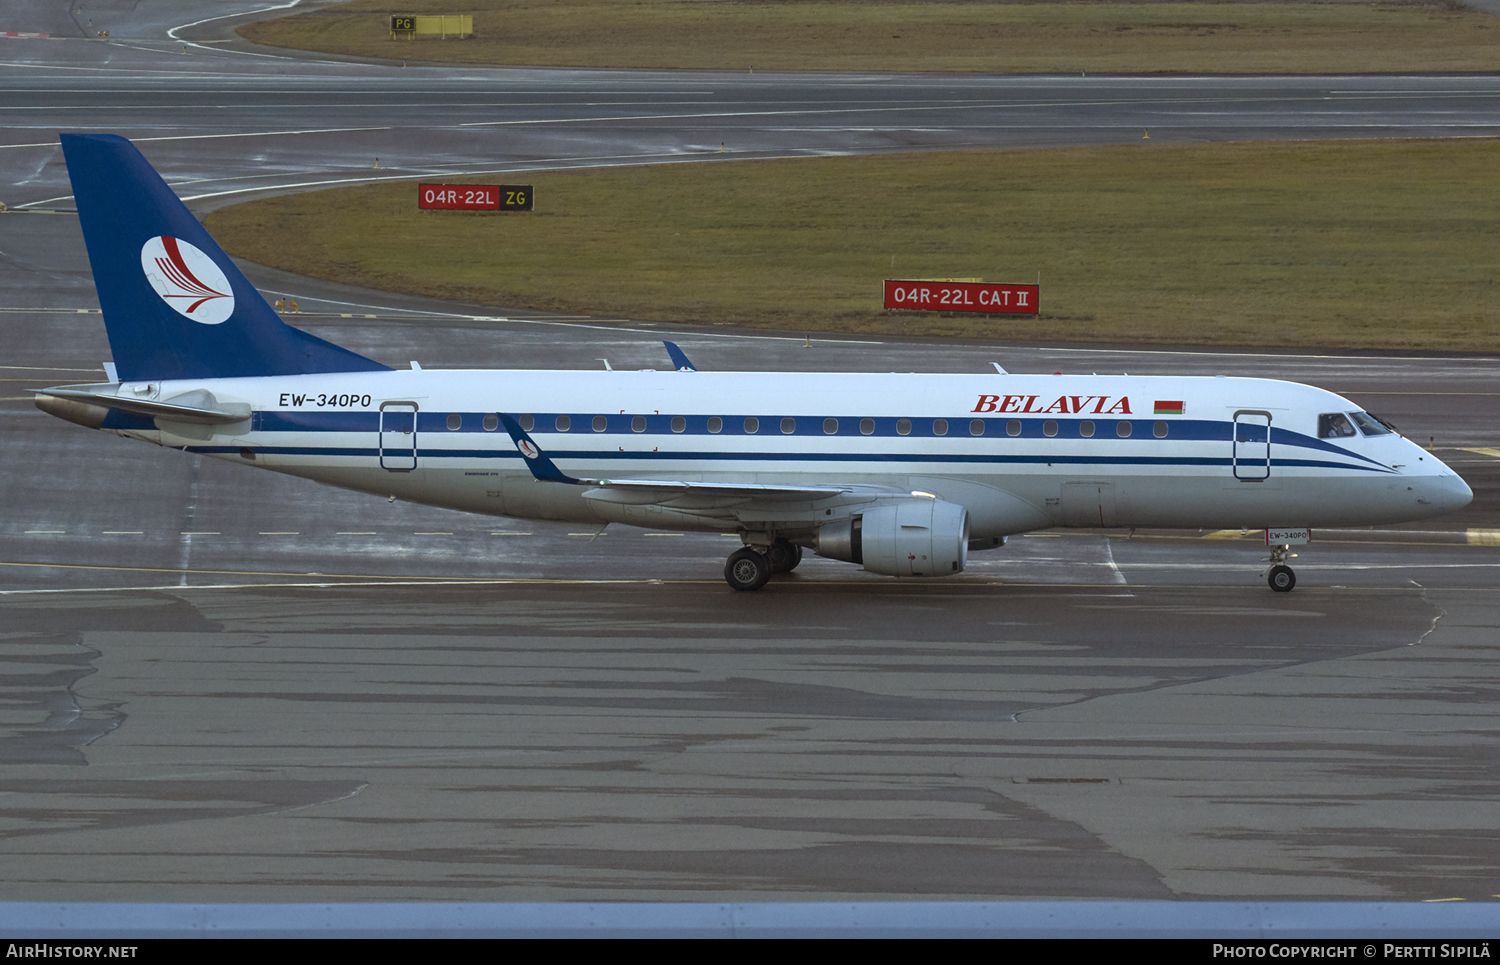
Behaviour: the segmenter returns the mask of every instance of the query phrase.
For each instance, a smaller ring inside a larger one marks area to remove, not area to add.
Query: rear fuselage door
[[[1232,452],[1232,471],[1235,478],[1247,482],[1258,482],[1268,480],[1271,474],[1270,433],[1271,413],[1263,410],[1242,410],[1234,412]]]
[[[416,403],[406,402],[388,402],[382,404],[380,412],[379,448],[381,468],[391,471],[411,471],[417,467]]]

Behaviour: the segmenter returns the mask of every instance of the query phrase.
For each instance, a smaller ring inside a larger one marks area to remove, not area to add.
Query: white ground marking
[[[3,365],[0,369],[11,370],[36,371],[49,372],[79,372],[94,373],[103,371],[102,368],[70,368],[29,366]]]
[[[259,13],[296,7],[302,0],[292,0],[287,3],[218,15],[179,25],[166,31],[167,37],[174,41],[203,50],[219,53],[225,52],[271,59],[290,60],[295,59],[285,54],[264,53],[245,51],[227,50],[223,48],[206,47],[195,42],[183,40],[176,32],[198,25],[232,17],[248,16]],[[314,61],[318,63],[339,63],[336,61]]]
[[[1103,540],[1106,561],[1113,575],[1114,580],[1117,584],[1126,585],[1128,582],[1113,558],[1111,540],[1107,537]]]
[[[256,131],[212,134],[179,135],[131,138],[133,143],[186,140],[201,140],[326,133],[341,133],[390,130],[394,128],[388,127],[366,127]],[[0,149],[21,148],[54,148],[58,146],[57,141],[0,145]]]

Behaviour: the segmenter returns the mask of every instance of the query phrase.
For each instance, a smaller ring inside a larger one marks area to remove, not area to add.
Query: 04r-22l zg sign
[[[419,187],[419,209],[452,210],[529,211],[534,210],[534,194],[532,185],[470,185],[421,183]]]
[[[995,283],[909,280],[885,280],[885,309],[908,310],[953,312],[1038,314],[1039,287],[1035,285],[1015,285]]]

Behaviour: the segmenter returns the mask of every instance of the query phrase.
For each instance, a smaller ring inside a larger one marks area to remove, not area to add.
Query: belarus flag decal
[[[1156,400],[1153,414],[1160,415],[1182,415],[1184,411],[1184,403],[1181,401],[1170,401]]]

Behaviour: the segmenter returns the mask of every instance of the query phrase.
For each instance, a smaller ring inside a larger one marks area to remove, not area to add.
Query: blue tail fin
[[[386,366],[286,325],[131,143],[119,136],[103,134],[60,134],[111,348],[121,380],[234,377],[383,370]]]

